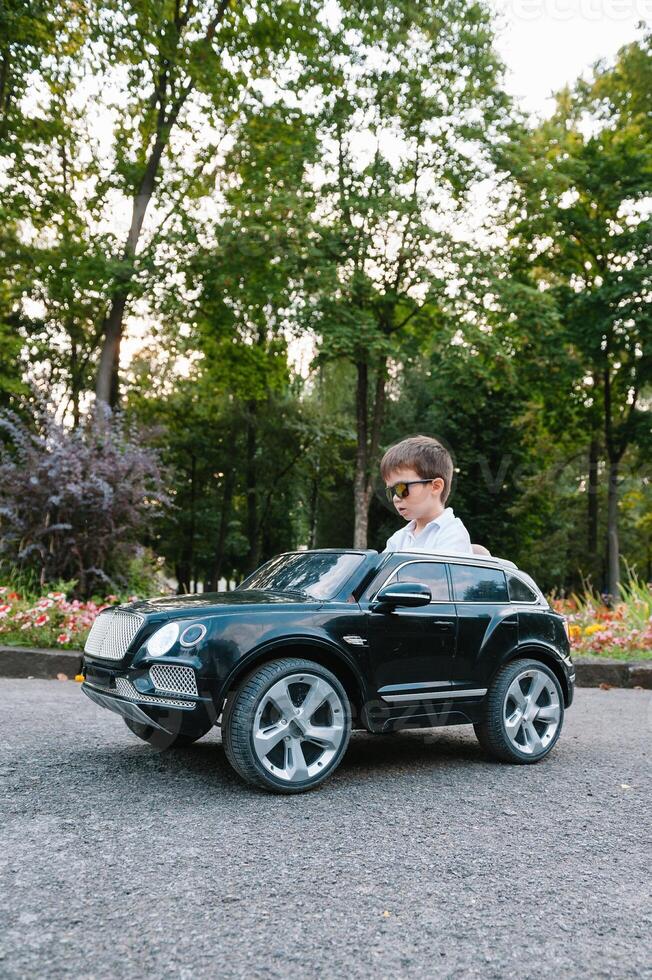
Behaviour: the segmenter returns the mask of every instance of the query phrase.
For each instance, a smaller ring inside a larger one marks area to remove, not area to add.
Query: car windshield
[[[360,554],[328,552],[313,552],[281,555],[264,564],[243,582],[236,590],[268,590],[280,592],[300,592],[314,599],[326,599],[334,597],[345,582],[365,558]]]

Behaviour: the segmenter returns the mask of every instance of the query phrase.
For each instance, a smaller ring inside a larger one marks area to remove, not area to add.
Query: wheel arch
[[[233,689],[239,685],[242,680],[263,664],[286,657],[307,659],[319,664],[329,670],[338,677],[344,688],[351,704],[354,721],[360,718],[365,699],[365,688],[361,675],[338,649],[332,646],[302,638],[284,638],[251,653],[236,664],[222,686],[219,697],[224,700]]]
[[[564,706],[568,708],[570,700],[570,693],[568,680],[565,671],[556,654],[547,648],[533,644],[516,648],[507,659],[501,663],[499,668],[518,659],[528,659],[540,661],[552,670],[560,684],[564,699]],[[492,683],[497,669],[492,676],[491,681]]]

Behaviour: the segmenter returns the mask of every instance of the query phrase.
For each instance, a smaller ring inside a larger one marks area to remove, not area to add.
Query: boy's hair
[[[403,440],[388,449],[382,458],[380,465],[381,475],[385,481],[391,472],[404,468],[414,469],[422,479],[430,479],[441,478],[445,482],[441,495],[441,500],[444,505],[450,494],[453,476],[453,461],[448,450],[432,437],[418,435]]]

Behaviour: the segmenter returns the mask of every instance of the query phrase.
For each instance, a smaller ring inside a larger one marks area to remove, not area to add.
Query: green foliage
[[[614,67],[597,66],[593,78],[559,94],[555,114],[531,131],[524,129],[501,156],[515,183],[511,216],[514,273],[521,282],[538,286],[556,306],[557,318],[543,335],[535,338],[532,380],[546,414],[546,427],[563,438],[569,427],[583,431],[583,442],[608,464],[609,591],[618,594],[618,496],[627,489],[620,473],[633,448],[650,442],[652,424],[646,397],[652,388],[652,307],[650,295],[652,260],[652,222],[648,211],[652,188],[652,130],[649,124],[651,100],[643,64],[652,52],[652,34],[635,44],[622,49]]]
[[[431,432],[451,444],[458,469],[452,504],[480,543],[523,564],[546,586],[576,587],[583,575],[603,587],[607,497],[605,463],[618,461],[620,547],[643,575],[652,568],[650,374],[651,174],[650,37],[644,37],[560,97],[553,117],[530,128],[518,123],[503,91],[489,4],[473,1],[320,4],[309,0],[190,3],[144,0],[9,0],[0,9],[0,330],[0,407],[33,411],[25,376],[58,401],[60,418],[82,430],[102,351],[117,394],[119,347],[126,323],[149,334],[122,375],[129,415],[157,429],[151,438],[165,458],[174,509],[143,527],[140,545],[164,556],[184,588],[241,576],[263,557],[301,545],[348,545],[367,531],[359,517],[370,510],[369,543],[381,547],[398,519],[372,491],[381,447],[409,433]],[[497,169],[504,179],[482,249],[466,240],[465,226],[480,182]],[[147,550],[126,574],[144,590],[159,588]],[[317,354],[310,378],[297,380],[290,361],[297,341]],[[587,473],[596,452],[597,522],[591,514]]]

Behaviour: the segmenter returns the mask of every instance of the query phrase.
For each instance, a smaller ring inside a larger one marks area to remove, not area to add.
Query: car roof
[[[324,548],[320,549],[309,549],[293,553],[326,553],[359,554],[371,557],[379,556],[385,561],[389,556],[399,554],[408,558],[423,559],[437,559],[484,565],[518,569],[516,562],[497,556],[489,556],[472,553],[448,552],[404,551],[381,552],[371,549],[341,548]]]
[[[469,554],[457,552],[439,552],[411,551],[402,551],[398,552],[391,552],[391,554],[400,554],[406,557],[424,559],[438,559],[463,563],[467,564],[470,563],[482,565],[497,566],[517,569],[518,567],[515,562],[498,556],[489,556],[472,553]]]

